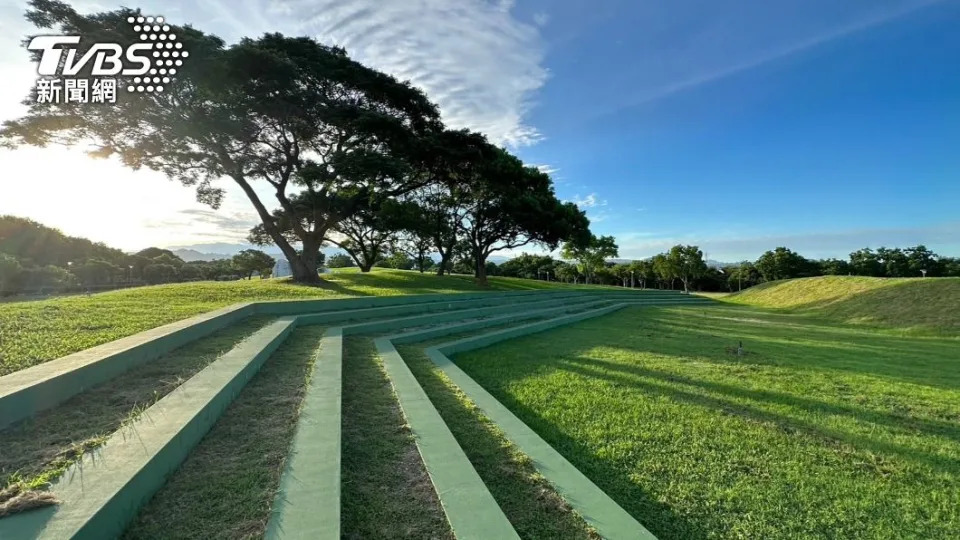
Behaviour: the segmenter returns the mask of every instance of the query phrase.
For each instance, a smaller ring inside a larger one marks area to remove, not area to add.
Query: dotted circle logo
[[[152,44],[151,63],[146,74],[133,78],[133,83],[126,86],[127,92],[137,92],[158,93],[164,90],[164,85],[170,83],[172,76],[177,75],[177,69],[183,65],[183,61],[189,56],[188,52],[183,50],[183,44],[177,41],[177,35],[172,32],[172,28],[165,24],[162,16],[146,16],[134,17],[127,17],[127,22],[133,25],[133,30],[139,34],[139,41]]]

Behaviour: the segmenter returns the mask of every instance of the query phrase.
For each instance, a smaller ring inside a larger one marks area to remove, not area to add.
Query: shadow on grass
[[[817,323],[793,316],[771,317],[772,321],[753,318],[758,317],[769,318],[766,313],[752,309],[732,307],[728,308],[711,308],[707,315],[685,315],[682,309],[644,308],[635,317],[636,324],[628,328],[635,333],[617,341],[619,347],[638,352],[687,355],[715,362],[783,366],[822,371],[826,373],[841,371],[940,388],[953,389],[960,387],[960,371],[954,369],[960,340],[944,338],[893,336],[861,329]],[[731,357],[725,349],[737,346],[740,340],[751,354],[742,358]],[[596,344],[570,351],[577,355]]]
[[[545,419],[534,410],[517,401],[506,393],[488,389],[510,410],[574,465],[578,469],[656,536],[662,539],[672,538],[687,540],[701,540],[709,537],[708,532],[694,519],[678,514],[668,505],[661,502],[623,473],[625,469],[620,463],[597,459],[595,450],[567,435],[554,423]]]
[[[615,384],[644,390],[648,395],[660,395],[671,399],[709,408],[774,425],[779,429],[787,432],[801,431],[825,440],[847,443],[857,448],[870,450],[876,453],[894,454],[905,460],[926,465],[937,470],[955,472],[958,466],[956,460],[921,451],[915,448],[905,447],[850,433],[817,425],[795,417],[768,411],[731,400],[675,388],[665,383],[676,383],[673,377],[663,373],[650,370],[639,370],[637,376],[630,376],[605,372],[611,366],[601,363],[605,370],[588,368],[578,365],[584,359],[579,359],[575,362],[565,361],[560,363],[560,369],[576,373],[586,377],[602,379]],[[648,378],[659,379],[663,383],[640,380],[640,376]],[[696,385],[708,389],[710,385]]]

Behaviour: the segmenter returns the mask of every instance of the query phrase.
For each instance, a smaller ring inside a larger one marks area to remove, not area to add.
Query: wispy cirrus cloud
[[[538,130],[526,121],[533,103],[534,95],[547,81],[548,73],[544,65],[544,48],[537,23],[522,22],[513,16],[513,0],[329,0],[274,0],[271,9],[273,13],[295,16],[302,22],[296,27],[297,33],[312,35],[324,42],[343,46],[352,57],[424,89],[441,108],[445,121],[453,127],[466,127],[485,133],[496,143],[516,147],[533,144],[542,138]]]
[[[608,202],[606,200],[600,199],[596,193],[591,193],[586,196],[581,198],[579,194],[575,195],[571,201],[580,208],[584,209],[607,206]]]

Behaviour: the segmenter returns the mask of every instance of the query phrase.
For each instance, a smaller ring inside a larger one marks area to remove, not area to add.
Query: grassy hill
[[[900,329],[912,333],[960,335],[960,278],[886,278],[823,276],[810,278],[769,282],[736,294],[723,297],[724,301],[757,307],[773,308],[812,315],[839,323],[857,324]]]
[[[64,297],[39,301],[0,303],[0,376],[8,373],[165,324],[236,303],[251,301],[369,296],[466,292],[482,290],[470,276],[457,275],[440,277],[409,271],[378,269],[365,275],[354,269],[345,269],[326,276],[326,286],[322,288],[298,285],[282,279],[221,282],[199,282],[142,287],[95,294]],[[491,277],[489,290],[514,290],[571,287],[560,283],[497,277]]]

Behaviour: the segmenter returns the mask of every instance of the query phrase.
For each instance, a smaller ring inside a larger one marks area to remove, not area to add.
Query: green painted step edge
[[[377,338],[375,343],[404,415],[414,436],[419,452],[455,537],[459,540],[520,539],[518,535],[474,468],[444,421],[388,338]]]
[[[104,382],[134,367],[228,326],[252,314],[254,309],[250,303],[232,306],[159,327],[75,353],[0,377],[0,429],[54,406],[87,389]]]
[[[340,540],[340,532],[342,365],[342,343],[343,333],[341,328],[329,328],[323,335],[311,378],[297,423],[296,433],[290,449],[278,492],[275,498],[266,532],[266,539]]]
[[[456,323],[440,327],[420,330],[387,336],[393,345],[408,344],[424,341],[462,332],[481,329],[502,324],[554,314],[580,310],[589,310],[608,304],[607,300],[588,300],[577,303],[567,303],[559,307],[519,312],[503,316],[475,321]]]
[[[504,433],[521,451],[531,458],[536,468],[557,490],[572,507],[604,538],[611,540],[655,540],[656,537],[508,409],[449,359],[450,349],[460,352],[486,346],[494,342],[509,339],[608,314],[628,306],[624,303],[602,308],[588,312],[523,326],[523,332],[497,332],[487,335],[494,337],[485,339],[467,339],[426,349],[425,353]]]
[[[509,296],[489,295],[485,297],[462,300],[446,300],[434,302],[407,304],[378,308],[374,308],[325,313],[312,313],[300,315],[302,324],[325,324],[370,318],[428,312],[440,312],[477,306],[501,305],[505,303],[520,303],[529,302],[537,299],[538,295]],[[576,295],[561,295],[552,294],[543,296],[554,298],[558,297],[563,298]]]
[[[540,294],[544,295],[583,292],[574,290],[570,291],[559,289],[555,290],[506,291],[473,292],[385,296],[372,296],[336,299],[293,300],[256,302],[257,313],[277,315],[298,315],[307,313],[382,307],[387,307],[395,305],[440,302],[452,300],[461,300],[476,299],[494,296],[499,297],[524,296]]]
[[[450,311],[385,320],[354,324],[344,327],[346,334],[377,333],[424,325],[448,322],[454,320],[486,316],[499,313],[505,310],[528,310],[547,306],[572,303],[576,299],[564,297],[541,301],[534,301],[516,302],[507,304],[497,303],[491,306],[470,309]]]
[[[340,537],[340,512],[342,376],[342,337],[348,333],[375,332],[388,328],[405,327],[420,317],[408,317],[377,322],[378,326],[372,327],[365,323],[348,326],[328,328],[323,336],[319,353],[298,421],[294,438],[268,524],[266,537],[270,539],[336,539]],[[445,316],[448,321],[467,316],[473,309],[429,316]],[[524,302],[520,306],[536,306],[570,299],[560,298],[542,302]],[[310,320],[310,316],[300,316],[297,326],[304,326]],[[571,301],[578,302],[596,303],[576,296]],[[317,456],[332,456],[326,460]]]
[[[387,303],[398,307],[386,307],[396,313],[415,312],[421,307],[449,303],[461,305],[471,302],[491,302],[504,298],[523,300],[534,295],[549,296],[582,294],[575,291],[548,291],[544,293],[523,291],[519,293],[507,292],[460,294],[422,295],[352,299],[279,302],[263,302],[239,304],[145,331],[0,377],[0,429],[52,407],[89,388],[101,384],[126,371],[230,325],[255,313],[273,313],[293,309],[315,309],[319,305],[330,311],[337,307],[345,311],[326,314],[323,322],[350,320],[354,314],[363,315],[374,312],[343,309]],[[275,304],[282,304],[284,309],[275,309]]]
[[[296,326],[295,319],[285,318],[268,325],[205,368],[149,408],[132,424],[111,435],[104,446],[88,453],[52,485],[52,491],[60,500],[61,504],[13,515],[0,520],[0,539],[99,539],[119,536],[142,505],[158,490],[203,437],[246,384]]]

